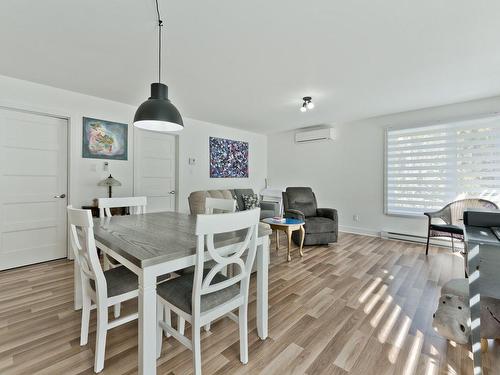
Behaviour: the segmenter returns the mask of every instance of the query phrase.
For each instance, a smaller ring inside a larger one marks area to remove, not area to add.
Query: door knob
[[[62,199],[66,197],[66,194],[62,193],[64,194],[56,195],[55,194],[54,198],[61,198]]]
[[[174,195],[175,194],[175,190],[173,190],[169,192],[169,194]]]

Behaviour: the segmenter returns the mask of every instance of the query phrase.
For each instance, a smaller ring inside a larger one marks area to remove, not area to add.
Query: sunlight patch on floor
[[[424,336],[421,331],[417,331],[415,336],[410,350],[408,356],[403,372],[404,375],[409,375],[413,374],[417,366],[420,356],[421,349],[423,344]]]
[[[393,301],[393,297],[389,295],[387,295],[384,301],[370,321],[370,323],[372,327],[377,327],[380,322],[381,319],[392,302]]]
[[[396,361],[401,348],[403,347],[404,341],[406,337],[412,321],[408,316],[403,317],[403,322],[400,328],[395,341],[394,344],[389,352],[388,358],[391,363],[395,363]]]
[[[385,343],[389,334],[391,331],[401,311],[401,307],[399,305],[395,305],[393,310],[391,314],[385,323],[378,336],[378,339],[380,343]]]
[[[365,301],[368,297],[382,281],[383,280],[379,277],[375,278],[370,285],[363,293],[359,298],[358,301],[361,303],[365,302]]]

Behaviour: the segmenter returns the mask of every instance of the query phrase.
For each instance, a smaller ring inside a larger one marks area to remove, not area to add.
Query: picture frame
[[[83,117],[83,125],[82,158],[106,159],[111,160],[128,160],[128,124],[120,123],[104,120],[87,117]]]
[[[209,137],[210,172],[210,178],[249,178],[249,143],[244,141],[240,141],[222,138],[213,137]]]

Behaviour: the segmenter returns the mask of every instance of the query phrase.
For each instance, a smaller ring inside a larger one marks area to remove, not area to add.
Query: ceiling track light
[[[301,112],[305,112],[314,108],[314,104],[312,101],[312,97],[308,96],[304,97],[303,98],[303,103],[300,109]]]

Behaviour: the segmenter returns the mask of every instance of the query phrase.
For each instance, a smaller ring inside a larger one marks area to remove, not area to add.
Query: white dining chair
[[[249,285],[252,266],[256,255],[256,242],[260,211],[259,207],[257,209],[225,214],[197,215],[196,230],[197,242],[194,274],[185,274],[166,283],[157,286],[157,317],[158,321],[157,344],[157,356],[160,357],[164,332],[168,337],[171,335],[188,348],[193,351],[194,375],[201,375],[201,338],[200,333],[201,327],[217,319],[226,315],[239,324],[240,342],[240,361],[245,364],[248,362],[248,301]],[[244,239],[240,242],[215,248],[214,235],[223,236],[235,231],[243,231]],[[191,340],[187,338],[181,330],[172,328],[170,319],[170,310],[191,324],[192,331]],[[221,271],[229,265],[234,265],[237,272],[231,277],[223,276]],[[214,260],[212,268],[206,269],[205,262],[210,259]],[[233,313],[234,309],[238,309],[238,316]],[[246,259],[241,258],[247,250]],[[204,256],[207,249],[209,257]]]
[[[236,201],[233,199],[224,199],[207,197],[205,201],[205,214],[222,213],[222,212],[227,213],[231,213],[236,211]]]
[[[207,197],[205,201],[205,214],[224,213],[232,213],[236,211],[236,200],[232,199],[228,199],[216,198]],[[226,277],[229,271],[230,272],[229,267],[225,267],[222,272]],[[205,331],[209,332],[211,327],[210,322],[204,326]],[[183,327],[185,323],[181,317],[179,325]]]
[[[138,297],[138,279],[136,275],[125,267],[119,267],[104,271],[101,267],[95,243],[93,228],[93,223],[90,210],[75,209],[68,205],[67,209],[70,228],[71,246],[80,271],[82,291],[82,311],[80,345],[86,345],[88,341],[90,314],[91,309],[97,309],[97,323],[94,372],[98,373],[104,369],[106,338],[107,331],[115,327],[137,319],[138,314],[134,313],[112,321],[108,323],[108,307],[113,306],[122,302]]]
[[[136,197],[127,197],[105,198],[98,198],[99,217],[112,217],[111,208],[120,208],[127,207],[130,215],[137,214],[142,214],[146,213],[147,197],[143,196]],[[106,254],[103,254],[103,266],[104,270],[107,270],[121,266],[121,264]],[[117,303],[114,307],[114,317],[117,318],[120,316],[121,305]]]
[[[125,207],[129,208],[129,214],[142,214],[146,213],[147,197],[143,196],[139,196],[137,197],[129,197],[107,198],[98,198],[99,217],[105,217],[103,216],[112,217],[111,208],[118,208]]]
[[[236,211],[236,201],[233,199],[229,199],[215,198],[207,197],[205,201],[205,214],[222,213],[232,213]],[[185,325],[185,321],[182,317],[178,316],[177,325],[182,333],[183,335]],[[210,331],[210,322],[204,326],[205,331]],[[227,276],[228,270],[228,266],[223,270],[223,274]],[[191,266],[189,269],[185,270],[186,273],[190,273],[194,270]],[[170,311],[167,311],[166,315],[170,317]]]

